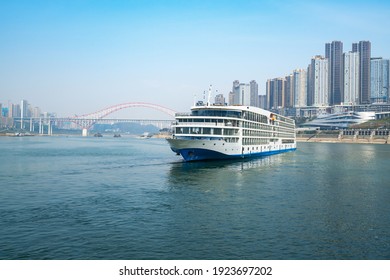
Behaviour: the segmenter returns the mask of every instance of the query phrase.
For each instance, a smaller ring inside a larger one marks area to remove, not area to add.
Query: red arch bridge
[[[85,114],[80,116],[76,115],[72,117],[58,117],[36,118],[15,118],[15,122],[20,122],[20,128],[24,129],[29,126],[30,132],[34,132],[34,127],[38,124],[38,129],[40,134],[46,133],[51,136],[53,130],[53,126],[60,127],[72,127],[76,126],[83,130],[83,135],[87,135],[87,131],[95,124],[133,123],[138,123],[142,125],[153,125],[161,129],[164,128],[170,128],[176,113],[174,110],[158,105],[150,103],[138,102],[131,102],[112,106],[89,114]],[[112,118],[105,118],[114,112],[133,107],[149,108],[160,111],[168,115],[170,118],[163,120],[140,119]]]

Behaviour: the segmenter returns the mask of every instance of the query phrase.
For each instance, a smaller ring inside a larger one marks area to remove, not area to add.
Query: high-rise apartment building
[[[322,56],[318,55],[313,57],[311,61],[313,74],[312,73],[313,93],[314,101],[313,106],[329,106],[329,66],[328,59]]]
[[[21,108],[19,104],[15,104],[9,103],[8,107],[9,109],[8,113],[8,117],[13,118],[17,118],[21,117]]]
[[[283,78],[274,78],[276,79],[271,79],[267,80],[266,91],[267,91],[266,95],[267,103],[267,109],[275,109],[279,108],[283,106],[284,93],[285,79]]]
[[[329,92],[328,87],[329,83],[328,68],[328,59],[322,56],[318,55],[313,57],[311,61],[310,70],[310,74],[309,76],[310,80],[308,81],[309,87],[308,98],[312,99],[313,103],[309,105],[320,106],[329,106]]]
[[[259,105],[258,107],[265,109],[267,108],[267,104],[266,99],[267,101],[266,95],[259,95],[258,97],[259,101]]]
[[[239,89],[240,87],[240,103],[238,104],[249,106],[250,104],[250,84],[247,84],[241,83]]]
[[[240,82],[238,80],[234,80],[236,81],[233,81],[233,84],[231,97],[229,97],[229,105],[237,105],[241,104],[240,101]]]
[[[294,96],[294,92],[293,75],[291,74],[285,77],[284,94],[284,98],[282,103],[282,107],[289,107],[289,108],[293,107]]]
[[[371,45],[370,41],[361,41],[358,43],[352,43],[352,52],[359,52],[359,68],[360,66],[359,75],[359,104],[370,104],[371,84],[370,78],[371,76],[370,72],[371,70],[371,66],[370,62],[371,56]]]
[[[20,117],[23,118],[29,117],[29,106],[27,101],[25,100],[21,100],[21,104],[20,109],[21,109],[21,113]]]
[[[252,106],[259,107],[258,96],[258,85],[256,81],[254,80],[253,79],[250,83],[250,106]]]
[[[349,52],[344,54],[344,105],[359,105],[359,77],[360,69],[359,65],[360,61],[358,52]]]
[[[307,106],[307,72],[303,69],[297,69],[293,71],[293,95],[294,99],[293,102],[293,107],[303,107]]]
[[[340,41],[334,41],[331,43],[325,43],[325,56],[328,60],[329,74],[329,83],[328,87],[329,91],[329,101],[330,105],[339,105],[343,100],[343,43]]]
[[[389,99],[389,59],[377,58],[372,58],[371,61],[371,91],[370,95],[371,103],[387,103]]]
[[[249,84],[241,83],[237,80],[233,81],[233,86],[231,94],[229,97],[229,105],[237,105],[254,106],[258,106],[258,84],[253,79]]]
[[[219,105],[225,105],[225,98],[223,94],[218,94],[215,96],[215,100],[214,104]]]

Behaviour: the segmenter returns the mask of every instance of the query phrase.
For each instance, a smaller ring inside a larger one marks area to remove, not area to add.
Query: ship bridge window
[[[213,110],[209,109],[211,110],[196,110],[192,111],[192,115],[195,116],[207,116],[226,117],[241,118],[241,112],[236,111],[222,110]]]

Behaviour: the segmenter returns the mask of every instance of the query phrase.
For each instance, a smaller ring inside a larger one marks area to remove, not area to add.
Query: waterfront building
[[[238,104],[242,105],[246,105],[249,106],[250,104],[250,84],[245,84],[241,83],[239,87],[240,97],[240,102]]]
[[[33,109],[32,107],[31,114],[31,115],[33,118],[37,118],[41,117],[41,111],[39,107],[34,107]]]
[[[234,92],[230,91],[232,92],[229,92],[228,99],[228,104],[230,105],[234,105],[234,99],[235,95]]]
[[[293,71],[293,96],[294,98],[293,103],[293,107],[302,107],[307,106],[307,72],[303,69],[297,69]]]
[[[371,90],[370,91],[371,84],[370,80],[371,74],[370,75],[371,67],[370,61],[371,57],[371,45],[370,41],[361,41],[358,43],[352,43],[352,52],[359,52],[359,104],[369,104],[370,100]]]
[[[21,115],[21,108],[19,104],[14,104],[10,103],[9,106],[9,113],[8,117],[13,118],[19,118]]]
[[[215,103],[213,104],[218,105],[225,105],[225,98],[223,94],[217,94],[215,97]]]
[[[370,95],[371,103],[384,103],[388,102],[389,98],[389,59],[377,58],[371,58],[371,93]]]
[[[343,77],[344,79],[343,70],[343,43],[340,41],[334,41],[331,43],[325,43],[325,56],[328,60],[329,68],[329,77],[328,81],[329,97],[329,101],[330,105],[335,105],[340,104],[343,100]]]
[[[302,125],[304,127],[308,127],[324,129],[345,129],[352,125],[359,124],[375,119],[375,112],[359,112],[350,111],[346,112],[342,112],[329,114],[323,114],[317,117],[317,118]]]
[[[229,105],[239,105],[240,103],[240,82],[238,80],[234,80],[236,81],[233,81],[232,93],[232,97],[230,98],[229,99]]]
[[[253,79],[249,84],[241,83],[237,80],[236,79],[233,83],[232,94],[231,98],[229,95],[229,105],[235,105],[256,106],[257,108],[258,104],[257,102],[258,96],[258,84]]]
[[[359,71],[360,70],[359,63],[359,52],[349,52],[344,54],[344,100],[343,104],[350,105],[359,105]]]
[[[310,72],[310,76],[309,87],[310,91],[309,94],[313,100],[313,106],[329,106],[329,95],[328,84],[329,86],[328,78],[329,80],[328,71],[328,59],[322,56],[318,55],[313,57],[311,61]]]
[[[249,104],[250,106],[259,107],[258,98],[258,85],[256,81],[254,80],[253,79],[250,83],[250,102]]]
[[[285,79],[283,78],[273,78],[275,79],[271,79],[267,80],[266,91],[267,91],[266,95],[267,101],[267,109],[275,109],[279,108],[283,106]]]
[[[313,77],[312,64],[310,63],[307,68],[307,106],[313,106],[314,100],[314,85],[312,75]]]
[[[23,118],[29,117],[29,105],[27,101],[28,100],[21,100],[21,105],[20,107],[21,113],[20,117]]]
[[[266,105],[267,103],[266,102],[267,98],[266,100],[266,95],[259,95],[258,97],[259,101],[258,102],[259,106],[258,107],[265,109],[266,109],[267,106]]]
[[[293,74],[291,74],[285,77],[284,95],[284,99],[282,105],[283,108],[289,108],[293,107],[294,101],[294,87]]]

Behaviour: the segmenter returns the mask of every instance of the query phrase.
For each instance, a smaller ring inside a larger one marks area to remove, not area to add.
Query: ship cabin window
[[[241,118],[241,112],[237,111],[223,110],[203,109],[199,110],[193,110],[191,114],[193,116],[209,116],[224,117]]]
[[[211,129],[209,128],[203,128],[203,134],[211,134]]]
[[[246,120],[252,121],[256,122],[267,123],[267,117],[261,114],[259,114],[251,112],[243,112],[243,115]]]

